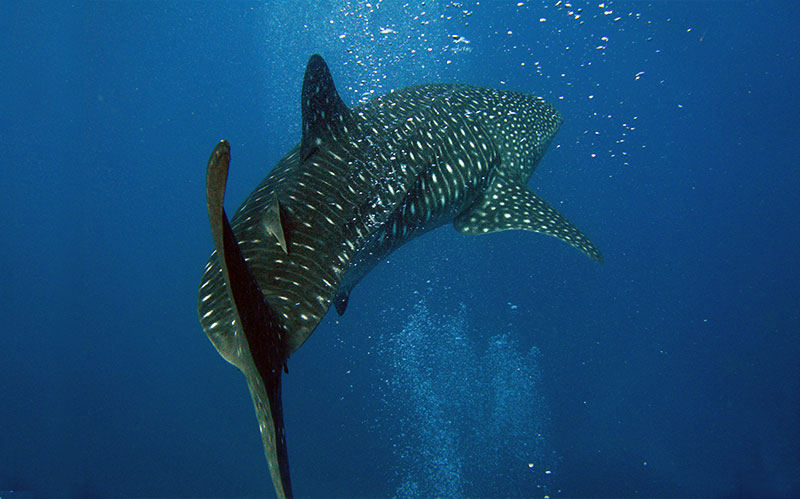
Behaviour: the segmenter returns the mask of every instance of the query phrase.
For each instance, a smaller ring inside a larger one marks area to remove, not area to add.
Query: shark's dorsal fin
[[[454,220],[455,229],[464,234],[483,234],[506,230],[520,229],[543,233],[557,238],[580,250],[596,261],[602,263],[603,257],[597,248],[580,230],[542,199],[525,186],[513,181],[505,179],[502,175],[496,175],[493,182],[478,201]]]
[[[302,137],[300,153],[300,158],[304,161],[314,153],[330,135],[347,134],[354,125],[352,114],[340,97],[336,89],[330,72],[327,65],[320,55],[314,54],[309,58],[304,77],[301,98],[302,124]]]

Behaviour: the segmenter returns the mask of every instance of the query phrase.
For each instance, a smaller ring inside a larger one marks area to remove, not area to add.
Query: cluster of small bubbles
[[[385,331],[380,342],[380,377],[384,415],[382,429],[387,431],[397,462],[395,476],[395,494],[399,497],[431,497],[519,495],[536,488],[544,494],[548,493],[557,458],[547,447],[544,435],[548,418],[543,399],[539,393],[538,349],[523,352],[509,334],[498,334],[489,338],[482,348],[473,338],[464,306],[454,315],[437,316],[430,313],[423,298],[398,330]]]
[[[576,145],[584,144],[589,146],[592,151],[588,153],[591,159],[600,157],[613,158],[621,158],[623,166],[629,166],[627,158],[629,154],[627,147],[628,134],[637,128],[630,123],[637,121],[639,116],[633,116],[617,125],[614,124],[618,117],[611,113],[602,114],[595,111],[590,114],[590,119],[599,121],[596,129],[585,129],[575,141]],[[604,146],[607,150],[601,153],[596,150]],[[623,105],[624,101],[618,104]]]
[[[299,18],[303,20],[303,35],[312,38],[305,47],[279,47],[271,52],[319,51],[324,54],[346,54],[341,70],[334,75],[347,104],[371,99],[390,90],[422,82],[448,81],[475,82],[460,74],[478,54],[485,41],[469,27],[473,16],[483,15],[489,4],[477,1],[375,0],[364,2],[353,0],[330,0],[319,2],[297,0],[298,8],[273,8],[274,12],[295,12],[273,16],[273,32],[284,31]],[[506,3],[504,7],[490,7],[511,9],[519,22],[497,27],[495,34],[502,45],[499,50],[513,58],[523,74],[549,81],[543,86],[535,82],[522,89],[512,75],[497,73],[496,86],[501,88],[506,85],[567,104],[584,101],[580,109],[609,110],[621,117],[632,113],[614,106],[615,93],[631,91],[622,78],[648,89],[662,81],[657,57],[664,47],[659,47],[656,25],[649,15],[647,4],[617,4],[610,0],[579,1],[565,0],[520,0]],[[622,143],[634,147],[639,137],[628,136],[621,142],[612,134],[619,129],[617,121],[606,123],[602,134],[613,143],[618,158],[622,156]],[[703,41],[697,30],[666,19],[687,36]],[[620,67],[630,67],[633,63],[635,70],[618,78],[613,73]],[[564,113],[570,123],[582,120],[584,116]],[[609,83],[608,73],[623,84],[614,86]],[[592,153],[605,158],[604,147]],[[272,37],[270,43],[286,43]],[[678,111],[683,104],[675,102]]]
[[[566,103],[578,110],[587,110],[589,114],[587,122],[592,122],[598,114],[604,118],[602,122],[593,121],[597,128],[586,132],[592,139],[576,138],[591,149],[585,153],[594,158],[614,159],[624,166],[628,165],[630,148],[638,147],[639,135],[631,136],[634,129],[621,125],[631,121],[630,104],[617,106],[615,97],[630,91],[642,92],[627,85],[624,74],[617,75],[619,68],[637,64],[638,70],[630,73],[632,82],[649,86],[664,83],[651,75],[663,70],[652,57],[662,52],[655,42],[644,46],[640,44],[654,41],[656,30],[653,21],[641,12],[609,1],[582,2],[566,0],[545,1],[539,2],[518,2],[516,7],[522,17],[529,18],[527,23],[506,27],[498,32],[508,35],[507,52],[518,57],[520,67],[532,70],[536,76],[553,81],[542,93],[546,98]],[[584,121],[582,114],[566,113],[568,122]],[[517,26],[532,26],[539,25],[535,35]],[[694,37],[695,30],[689,27],[681,27],[682,31]],[[520,39],[534,40],[531,46],[521,45]],[[615,81],[623,81],[622,85],[611,85],[610,73]],[[544,63],[538,61],[542,54],[548,54]],[[681,109],[682,103],[676,103],[676,109]],[[562,56],[549,56],[560,51]]]
[[[423,0],[409,1],[400,3],[391,1],[358,2],[354,0],[340,0],[337,15],[330,22],[336,26],[339,32],[337,38],[342,45],[336,49],[350,55],[346,64],[352,64],[359,77],[348,81],[359,81],[356,85],[344,88],[353,93],[357,100],[366,100],[390,90],[385,85],[386,74],[396,67],[402,77],[410,77],[408,82],[391,81],[391,88],[417,83],[421,80],[434,81],[442,78],[440,72],[464,54],[472,51],[469,40],[451,31],[455,26],[468,27],[467,18],[473,13],[458,2],[430,2]]]

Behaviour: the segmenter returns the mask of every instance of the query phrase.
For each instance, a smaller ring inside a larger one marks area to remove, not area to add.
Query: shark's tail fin
[[[211,230],[217,254],[234,312],[234,318],[239,324],[235,334],[245,334],[235,342],[243,351],[237,365],[245,374],[255,406],[264,445],[265,453],[278,497],[292,497],[284,428],[281,395],[281,375],[286,365],[287,354],[285,330],[278,316],[265,300],[245,261],[224,209],[223,204],[230,158],[230,145],[222,140],[214,149],[208,163],[206,181],[207,204]]]

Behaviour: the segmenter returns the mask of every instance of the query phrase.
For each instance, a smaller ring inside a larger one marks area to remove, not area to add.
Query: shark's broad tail
[[[281,395],[281,374],[287,359],[284,328],[272,308],[264,301],[262,292],[251,274],[226,215],[223,204],[230,159],[230,147],[226,141],[221,141],[215,148],[208,162],[206,180],[206,192],[209,221],[221,272],[228,290],[235,317],[230,326],[235,331],[234,335],[245,335],[246,341],[237,342],[240,348],[233,362],[246,376],[255,407],[267,459],[278,497],[292,497]]]

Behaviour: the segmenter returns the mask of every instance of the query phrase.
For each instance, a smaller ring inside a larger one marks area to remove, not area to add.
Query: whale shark
[[[341,99],[327,65],[321,56],[312,54],[306,66],[301,93],[302,136],[300,142],[283,157],[229,219],[223,205],[231,155],[229,142],[223,140],[214,147],[206,169],[206,199],[214,249],[206,266],[198,293],[198,314],[203,329],[220,355],[244,374],[254,404],[266,458],[277,497],[292,497],[281,393],[281,376],[288,371],[287,360],[309,338],[332,304],[339,314],[344,314],[351,294],[360,280],[397,247],[431,230],[451,222],[460,234],[477,235],[516,229],[543,233],[562,240],[598,262],[604,260],[599,250],[579,229],[526,186],[563,120],[558,110],[542,98],[521,93],[457,84],[426,84],[400,89],[349,107]]]

